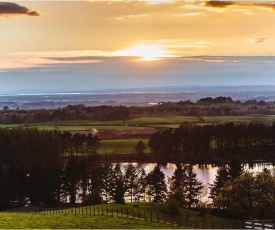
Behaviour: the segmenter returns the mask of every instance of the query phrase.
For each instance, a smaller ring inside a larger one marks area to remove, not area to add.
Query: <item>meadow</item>
[[[3,229],[160,229],[173,228],[173,227],[163,223],[151,222],[143,220],[122,218],[123,217],[116,217],[96,215],[80,215],[82,214],[74,215],[46,215],[31,213],[0,213],[0,228]]]
[[[183,123],[188,122],[195,124],[205,125],[212,124],[232,122],[239,123],[259,122],[268,123],[272,123],[275,119],[275,115],[271,115],[253,114],[255,115],[233,116],[167,116],[143,117],[135,118],[123,121],[122,120],[108,121],[75,120],[59,121],[55,123],[51,122],[38,123],[29,125],[29,127],[35,127],[41,130],[54,130],[57,128],[61,131],[87,131],[93,129],[97,129],[98,131],[113,130],[134,130],[142,129],[147,127],[166,128],[173,128],[177,127]],[[13,127],[17,127],[19,125],[9,125],[1,124],[0,127],[5,127],[9,128]]]
[[[110,154],[114,153],[119,154],[130,154],[134,152],[135,152],[135,147],[138,141],[143,141],[145,144],[147,148],[145,149],[144,153],[150,153],[150,148],[149,150],[148,143],[149,139],[145,138],[124,138],[122,139],[102,140],[100,143],[100,147],[98,151],[98,154]]]
[[[109,204],[72,208],[49,210],[38,213],[22,213],[16,212],[12,213],[0,213],[0,228],[28,228],[32,229],[37,228],[49,228],[53,229],[60,228],[71,228],[102,229],[162,229],[187,228],[220,228],[227,228],[235,229],[242,228],[242,221],[234,220],[225,218],[221,218],[213,215],[208,212],[202,214],[201,210],[190,210],[181,208],[179,216],[172,217],[165,205],[142,202],[140,203],[128,203],[124,205],[114,204]]]

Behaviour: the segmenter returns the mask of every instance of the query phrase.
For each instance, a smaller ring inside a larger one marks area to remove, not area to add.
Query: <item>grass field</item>
[[[145,127],[168,128],[176,128],[184,122],[189,122],[201,125],[205,125],[221,123],[234,122],[238,123],[257,122],[265,122],[269,123],[275,121],[275,115],[265,115],[253,114],[255,115],[235,116],[205,116],[201,117],[193,116],[169,116],[147,117],[143,117],[131,119],[124,121],[120,120],[114,121],[100,121],[82,120],[78,120],[58,121],[56,124],[60,131],[88,131],[94,129],[101,131],[110,130],[133,130],[144,129]],[[55,130],[56,128],[53,122],[44,122],[30,125],[29,127],[35,127],[40,130]],[[20,125],[12,124],[0,124],[0,128],[8,128],[17,127]]]
[[[98,129],[99,131],[108,130],[122,130],[141,129],[144,127],[154,127],[161,128],[159,127],[168,128],[175,128],[184,122],[189,122],[199,124],[225,123],[230,122],[242,123],[251,122],[271,122],[275,121],[275,115],[264,115],[254,114],[256,115],[234,116],[205,116],[201,117],[191,116],[168,116],[148,117],[144,117],[131,119],[124,121],[124,122],[120,120],[116,121],[91,121],[87,120],[67,121],[59,121],[57,125],[61,131],[90,130],[94,128]],[[48,123],[44,123],[36,124],[34,126],[40,129],[53,129],[55,128],[52,122]]]
[[[25,213],[0,213],[0,228],[22,228],[49,228],[53,229],[60,228],[64,229],[68,228],[105,229],[152,229],[191,228],[202,228],[207,229],[215,228],[238,229],[242,228],[242,221],[216,217],[207,212],[202,218],[199,211],[184,209],[179,210],[181,218],[171,218],[170,214],[167,210],[164,205],[153,203],[140,202],[142,203],[128,203],[124,205],[114,204],[101,205],[55,210],[49,210],[39,214]]]
[[[158,117],[144,117],[127,120],[125,123],[132,125],[142,125],[146,124],[148,125],[172,124],[180,124],[187,121],[192,122],[199,122],[199,120],[197,117],[193,116],[162,116]]]
[[[60,126],[62,125],[58,126],[57,126],[59,131],[91,131],[92,129],[96,129],[100,131],[117,130],[137,130],[144,129],[143,127],[139,127],[123,126],[118,126],[112,125],[108,126],[108,125],[101,126],[95,125],[68,125]],[[33,127],[36,128],[39,130],[54,130],[57,128],[53,125],[52,125],[46,124],[48,125],[33,125],[29,127]]]
[[[143,220],[122,218],[123,217],[116,217],[96,215],[48,215],[25,213],[0,213],[0,228],[3,229],[159,229],[172,228],[172,226],[166,224],[147,221]]]
[[[149,150],[148,143],[149,139],[145,138],[130,138],[128,139],[122,139],[106,140],[102,140],[100,143],[100,147],[98,151],[98,154],[104,154],[108,153],[111,154],[113,153],[124,154],[122,153],[127,154],[135,153],[135,149],[134,149],[138,141],[143,141],[146,145],[147,147],[144,152],[146,153],[150,153],[150,148]]]

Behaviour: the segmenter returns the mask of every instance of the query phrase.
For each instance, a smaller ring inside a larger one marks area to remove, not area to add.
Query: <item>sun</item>
[[[160,47],[162,46],[156,45],[139,45],[123,50],[122,50],[115,52],[115,55],[120,56],[131,56],[140,57],[139,61],[153,61],[160,60],[160,58],[169,56],[168,55],[167,52]]]

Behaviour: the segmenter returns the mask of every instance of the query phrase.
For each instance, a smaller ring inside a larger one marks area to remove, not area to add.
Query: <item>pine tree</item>
[[[196,206],[199,201],[199,195],[202,194],[203,190],[203,187],[202,182],[197,179],[197,174],[193,171],[193,167],[194,166],[190,165],[187,170],[186,173],[186,179],[184,183],[184,185],[186,189],[186,194],[187,204],[189,208],[195,206]]]
[[[216,177],[213,184],[209,184],[210,191],[210,195],[209,198],[214,199],[218,196],[219,193],[221,188],[225,186],[225,183],[231,179],[231,177],[229,173],[229,169],[228,166],[224,165],[220,167],[219,167],[217,171]]]
[[[239,160],[235,159],[229,164],[229,172],[231,179],[234,179],[240,176],[244,173],[244,169],[243,165]]]
[[[182,164],[176,164],[176,170],[175,170],[173,175],[172,178],[169,179],[170,189],[173,192],[177,190],[184,190],[184,182],[186,179],[186,172],[187,168],[182,166]]]
[[[148,174],[147,178],[148,190],[148,194],[151,200],[152,197],[154,199],[151,201],[158,203],[164,203],[165,200],[167,195],[167,186],[165,182],[165,177],[164,173],[160,170],[159,166],[156,166],[153,170],[153,171]]]

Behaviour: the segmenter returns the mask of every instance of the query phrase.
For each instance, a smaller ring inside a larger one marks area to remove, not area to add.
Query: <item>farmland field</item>
[[[144,129],[145,127],[168,128],[175,128],[184,122],[190,122],[196,124],[203,125],[208,124],[234,122],[238,123],[257,122],[264,122],[269,123],[275,121],[275,115],[269,115],[253,114],[255,115],[233,116],[201,116],[203,117],[195,116],[171,116],[145,117],[135,118],[123,121],[122,120],[108,121],[102,121],[80,120],[72,120],[53,122],[49,122],[39,123],[28,125],[28,127],[34,127],[40,130],[54,130],[57,128],[61,131],[88,131],[93,129],[97,129],[98,131],[113,130],[137,130]],[[21,126],[16,124],[0,124],[0,128],[11,128]]]

